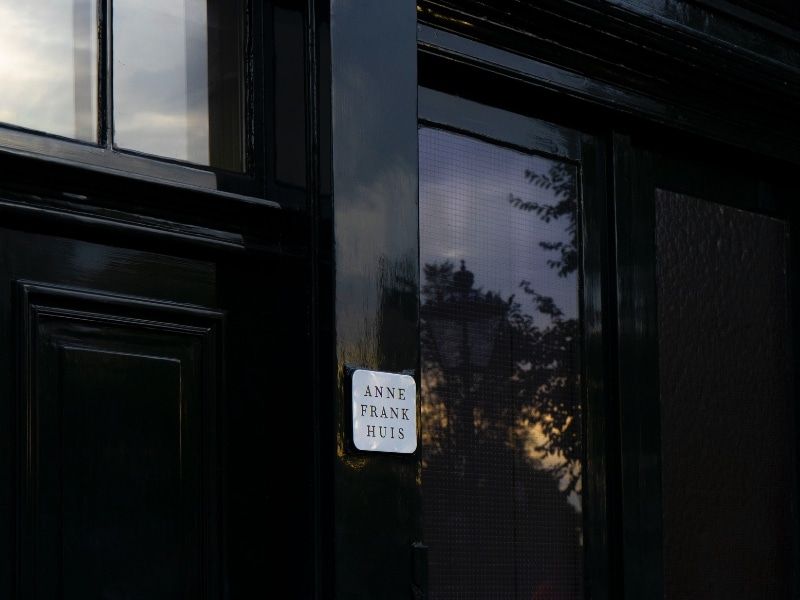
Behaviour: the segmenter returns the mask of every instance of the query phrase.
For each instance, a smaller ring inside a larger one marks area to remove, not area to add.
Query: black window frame
[[[24,160],[32,159],[38,164],[68,166],[94,173],[131,178],[144,183],[153,183],[188,192],[196,191],[248,202],[260,201],[275,206],[279,204],[267,199],[268,182],[266,140],[271,138],[272,119],[266,118],[268,111],[267,84],[271,79],[273,49],[270,43],[272,4],[244,0],[242,19],[243,34],[242,61],[245,104],[242,135],[245,144],[244,169],[241,173],[115,147],[111,135],[113,105],[111,63],[112,25],[110,0],[99,2],[97,20],[98,52],[98,136],[96,142],[82,141],[7,123],[0,123],[0,154]]]

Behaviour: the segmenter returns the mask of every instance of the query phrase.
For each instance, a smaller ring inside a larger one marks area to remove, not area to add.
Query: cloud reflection
[[[96,15],[94,3],[78,0],[70,3],[62,0],[29,0],[22,2],[11,0],[0,0],[0,121],[14,125],[72,138],[94,141],[96,137],[96,127],[85,128],[82,123],[97,123],[96,101],[85,104],[81,101],[85,94],[77,93],[79,99],[76,105],[76,89],[88,88],[91,98],[97,98],[97,80]]]
[[[209,164],[208,68],[207,20],[204,0],[118,0],[114,5],[114,134],[115,146],[201,164]]]
[[[113,53],[114,141],[116,147],[207,165],[210,161],[209,136],[208,26],[206,0],[118,0],[113,3],[114,29]],[[16,126],[84,141],[97,141],[98,117],[98,64],[96,3],[90,0],[28,0],[24,2],[0,0],[0,121]]]

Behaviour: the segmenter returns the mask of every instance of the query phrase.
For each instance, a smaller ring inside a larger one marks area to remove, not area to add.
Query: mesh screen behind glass
[[[434,128],[420,129],[420,242],[422,271],[422,353],[423,517],[425,540],[430,549],[431,598],[565,600],[582,597],[581,465],[582,451],[578,353],[577,171],[576,167]]]

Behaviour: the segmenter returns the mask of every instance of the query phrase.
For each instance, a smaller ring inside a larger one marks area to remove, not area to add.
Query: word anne
[[[370,386],[367,386],[363,397],[370,397],[391,399],[406,400],[405,393],[405,388],[399,388],[379,386],[373,386],[372,390]],[[386,395],[384,397],[384,390]]]

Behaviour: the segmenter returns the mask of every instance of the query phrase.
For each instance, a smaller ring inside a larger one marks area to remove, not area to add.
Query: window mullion
[[[99,49],[98,68],[98,141],[99,145],[108,149],[112,148],[113,114],[113,102],[112,87],[113,83],[112,60],[112,46],[111,42],[113,33],[112,22],[112,0],[98,0],[98,45]]]

